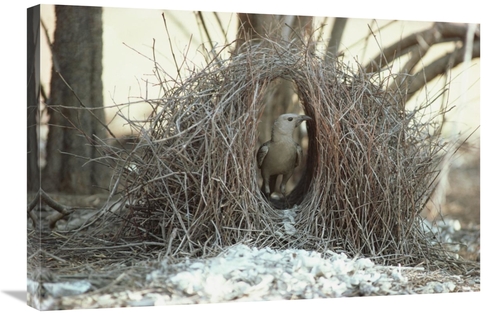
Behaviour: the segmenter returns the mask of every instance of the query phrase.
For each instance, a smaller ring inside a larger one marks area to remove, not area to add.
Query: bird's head
[[[291,113],[287,113],[280,116],[278,118],[274,123],[273,129],[273,133],[277,133],[285,135],[292,135],[295,128],[299,126],[302,121],[307,120],[312,120],[312,118],[306,115],[299,115]]]

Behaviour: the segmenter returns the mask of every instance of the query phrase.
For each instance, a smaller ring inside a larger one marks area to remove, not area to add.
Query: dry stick
[[[72,212],[75,208],[62,205],[58,203],[49,196],[42,190],[40,190],[40,195],[42,200],[49,206],[55,210],[59,212],[59,214],[50,220],[49,225],[49,226],[52,230],[54,228],[56,223],[61,219],[72,213]]]
[[[34,228],[35,227],[37,226],[37,220],[35,216],[32,212],[32,211],[36,206],[40,204],[40,190],[39,190],[36,195],[30,202],[27,207],[27,213],[30,218],[31,218]]]
[[[223,35],[224,35],[225,45],[228,45],[229,43],[227,35],[227,31],[224,28],[217,12],[213,12],[214,15],[218,25]]]
[[[37,223],[36,219],[31,211],[35,208],[36,205],[42,201],[53,209],[60,213],[49,221],[49,226],[52,230],[55,226],[56,222],[63,218],[72,213],[75,208],[73,207],[68,207],[59,203],[54,200],[43,190],[39,189],[36,196],[30,203],[27,208],[28,214],[33,221],[33,223],[36,227]]]
[[[177,233],[177,228],[174,228],[171,233],[168,243],[167,249],[165,255],[168,259],[169,255],[171,255],[172,245],[173,239],[176,237]]]
[[[71,248],[60,248],[59,250],[65,251],[88,250],[94,250],[113,249],[124,248],[137,247],[146,245],[159,246],[164,246],[164,244],[162,243],[157,242],[145,241],[146,242],[136,243],[131,243],[119,245],[103,246],[91,246],[87,247]]]
[[[199,19],[201,23],[206,36],[207,36],[207,38],[211,48],[212,53],[214,50],[213,42],[212,42],[210,34],[208,30],[205,22],[203,17],[203,13],[200,11],[196,11],[196,15]]]
[[[155,72],[157,73],[157,78],[160,82],[161,80],[160,76],[159,78],[158,64],[156,60],[155,45],[155,39],[153,39],[153,48],[152,46],[153,58],[154,66],[156,70]],[[162,87],[164,91],[164,95],[167,95],[168,93],[168,92],[165,85],[162,85]],[[147,100],[147,95],[146,98]]]
[[[52,254],[45,250],[42,250],[43,254],[44,254],[63,263],[67,263],[67,260],[64,259]]]
[[[106,129],[113,138],[118,139],[110,129],[108,125],[103,122],[95,115],[93,111],[88,109],[83,103],[79,97],[73,89],[67,82],[57,68],[56,70],[55,70],[57,74],[58,74],[61,79],[70,90],[77,99],[82,107],[88,110],[88,111],[92,116],[95,119]],[[123,145],[118,141],[118,143],[123,147],[121,148],[125,149]]]
[[[182,77],[180,71],[181,70],[177,62],[176,56],[175,56],[172,43],[170,34],[168,29],[166,20],[165,15],[165,13],[162,13],[162,17],[164,22],[164,26],[167,33],[167,37],[169,41],[170,49],[174,62],[176,67],[177,75],[177,79],[181,80],[181,84],[182,82]]]

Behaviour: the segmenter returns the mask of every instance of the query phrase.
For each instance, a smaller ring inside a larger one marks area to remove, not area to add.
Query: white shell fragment
[[[398,268],[382,268],[366,258],[350,259],[344,254],[327,251],[323,254],[312,251],[290,249],[279,251],[268,248],[259,249],[240,244],[229,248],[219,256],[202,261],[188,261],[170,266],[163,262],[160,270],[153,271],[147,278],[151,287],[166,287],[172,294],[172,299],[177,300],[187,296],[195,303],[202,302],[221,302],[235,300],[309,299],[314,298],[342,297],[362,295],[381,295],[394,294],[408,281]]]

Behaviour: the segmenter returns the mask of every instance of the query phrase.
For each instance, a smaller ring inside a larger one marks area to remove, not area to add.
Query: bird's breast
[[[270,171],[269,175],[282,174],[287,172],[295,168],[296,156],[296,144],[293,142],[285,142],[283,143],[271,143],[269,146],[269,150],[263,162],[262,168],[264,168]]]

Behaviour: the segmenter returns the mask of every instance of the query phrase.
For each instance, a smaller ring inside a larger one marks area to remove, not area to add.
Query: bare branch
[[[49,225],[50,229],[54,229],[56,222],[65,217],[73,212],[74,208],[72,207],[68,207],[59,203],[53,199],[44,191],[40,189],[35,196],[32,201],[28,204],[27,208],[27,212],[32,221],[34,226],[37,226],[37,220],[35,216],[32,212],[37,207],[35,206],[42,202],[58,212],[60,213],[49,220]]]
[[[415,52],[418,48],[425,52],[431,46],[438,43],[450,41],[465,41],[467,30],[467,24],[443,23],[434,23],[432,27],[426,30],[412,34],[398,41],[384,49],[379,55],[379,56],[370,61],[365,67],[365,72],[376,72],[383,68],[398,58],[410,52]],[[476,39],[479,39],[479,30],[475,34]]]
[[[447,70],[447,69],[452,68],[458,65],[464,61],[465,51],[465,47],[463,47],[446,55],[436,60],[414,75],[409,83],[408,90],[408,95],[410,96],[426,85],[429,82]],[[480,57],[480,40],[475,40],[472,49],[472,59]]]
[[[227,36],[227,31],[223,26],[219,16],[219,13],[215,12],[213,12],[215,18],[219,27],[221,32],[224,36],[225,45],[229,45],[229,40]]]

